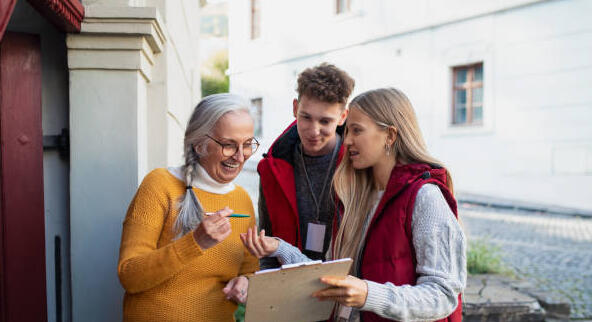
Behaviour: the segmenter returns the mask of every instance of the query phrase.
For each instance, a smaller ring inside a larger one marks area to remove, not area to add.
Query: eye
[[[330,122],[331,121],[327,120],[324,119],[319,122],[324,125],[328,125]]]

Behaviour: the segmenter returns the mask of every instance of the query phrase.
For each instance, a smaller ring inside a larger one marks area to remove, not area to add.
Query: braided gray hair
[[[191,231],[197,227],[203,218],[204,210],[198,199],[190,187],[197,173],[197,165],[200,158],[206,156],[207,140],[207,135],[211,134],[214,127],[219,119],[227,113],[237,111],[245,111],[250,112],[248,102],[238,95],[224,93],[218,94],[210,95],[202,99],[195,108],[190,118],[185,132],[184,143],[184,151],[185,163],[182,167],[182,170],[187,188],[185,194],[179,198],[177,205],[179,209],[179,213],[174,225],[174,229],[177,234],[176,239]]]

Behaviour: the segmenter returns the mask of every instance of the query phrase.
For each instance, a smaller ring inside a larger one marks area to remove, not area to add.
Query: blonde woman
[[[385,88],[362,93],[351,101],[344,142],[347,152],[335,174],[333,185],[342,207],[334,233],[329,258],[354,258],[351,275],[344,279],[324,277],[321,281],[329,287],[312,295],[322,300],[332,300],[339,303],[335,321],[377,321],[390,320],[413,321],[421,320],[462,321],[460,295],[466,284],[466,246],[465,237],[457,220],[457,212],[450,175],[440,162],[428,154],[412,107],[406,96],[397,89]],[[250,229],[241,238],[249,250],[257,257],[274,256],[283,264],[308,260],[297,249],[279,239],[264,236],[264,231],[258,233]]]

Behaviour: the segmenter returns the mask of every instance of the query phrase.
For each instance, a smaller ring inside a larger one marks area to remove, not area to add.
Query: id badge
[[[322,252],[323,248],[326,226],[325,224],[308,223],[307,239],[306,242],[305,249],[317,252]]]

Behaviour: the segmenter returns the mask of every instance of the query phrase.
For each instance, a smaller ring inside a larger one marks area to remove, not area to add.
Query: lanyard
[[[328,182],[329,177],[331,173],[331,169],[336,156],[338,153],[340,146],[340,142],[338,139],[333,151],[325,179],[324,179],[320,195],[320,199],[317,201],[315,194],[313,190],[311,181],[308,174],[304,160],[303,153],[303,148],[301,143],[300,146],[300,160],[303,167],[305,176],[309,190],[311,196],[316,207],[316,211],[315,222],[319,223],[320,208],[320,204],[322,203],[324,196],[324,192]]]

